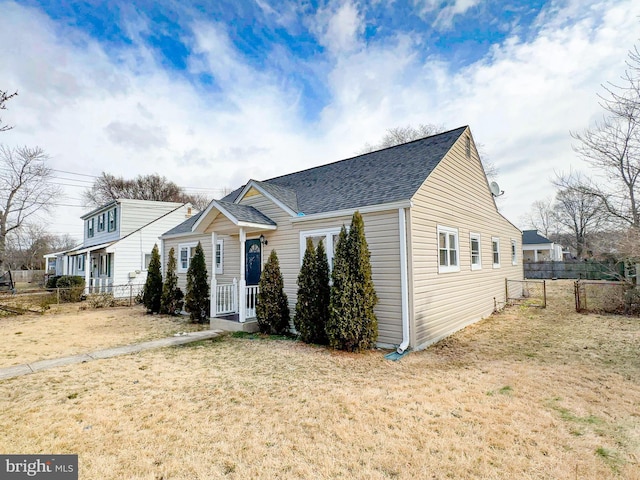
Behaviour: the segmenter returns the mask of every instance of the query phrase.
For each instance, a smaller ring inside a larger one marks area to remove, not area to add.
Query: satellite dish
[[[492,195],[495,197],[497,197],[505,193],[503,192],[505,191],[501,191],[499,186],[497,182],[493,181],[489,184]]]

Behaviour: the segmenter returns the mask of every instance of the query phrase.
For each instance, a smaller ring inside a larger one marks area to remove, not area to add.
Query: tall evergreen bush
[[[314,247],[312,239],[308,237],[306,243],[306,247],[302,265],[297,280],[298,287],[294,321],[295,328],[299,333],[302,340],[308,343],[314,343],[316,338],[316,324],[318,319],[317,304],[317,293],[318,289],[317,272],[317,263],[316,250]]]
[[[199,241],[194,254],[191,260],[187,273],[187,283],[185,301],[185,310],[190,313],[190,318],[193,323],[203,323],[207,321],[209,317],[210,307],[210,297],[208,281],[208,275],[204,253],[200,242]]]
[[[325,345],[329,343],[326,330],[329,317],[330,293],[330,276],[328,260],[323,242],[321,240],[316,250],[316,268],[317,288],[316,305],[317,315],[315,343],[321,344]]]
[[[258,325],[260,332],[270,334],[284,334],[288,332],[290,327],[290,314],[287,296],[284,291],[284,284],[276,251],[272,250],[260,278],[259,285],[259,290],[256,308],[256,314]]]
[[[173,315],[178,315],[181,311],[184,303],[183,299],[184,295],[182,291],[178,286],[178,278],[176,273],[177,263],[173,246],[169,252],[168,256],[167,269],[165,280],[163,286],[161,301],[161,313]]]
[[[148,267],[147,278],[144,287],[142,300],[144,305],[149,313],[157,313],[160,311],[162,291],[161,261],[157,244],[155,244],[151,253],[151,259]]]
[[[378,334],[377,319],[373,310],[377,300],[371,273],[370,254],[364,232],[364,222],[359,212],[354,212],[348,235],[344,225],[341,230],[334,258],[331,293],[327,333],[330,345],[334,348],[350,351],[359,351],[374,347]]]

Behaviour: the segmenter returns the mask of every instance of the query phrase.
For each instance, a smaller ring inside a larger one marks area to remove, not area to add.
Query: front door
[[[246,240],[245,245],[245,252],[246,258],[245,269],[246,267],[245,276],[247,286],[258,285],[261,274],[261,243],[259,239],[252,239],[250,240]]]

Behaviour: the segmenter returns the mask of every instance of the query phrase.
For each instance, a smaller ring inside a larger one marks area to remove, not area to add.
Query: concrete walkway
[[[22,364],[4,368],[0,368],[0,380],[7,379],[57,367],[103,359],[140,352],[146,350],[171,346],[181,345],[203,340],[214,338],[221,334],[223,330],[207,330],[203,331],[193,332],[146,342],[100,350],[89,353],[70,356],[47,360],[43,360],[28,364]]]

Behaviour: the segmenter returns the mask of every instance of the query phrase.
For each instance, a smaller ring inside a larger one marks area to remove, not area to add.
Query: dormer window
[[[103,213],[98,216],[98,222],[97,228],[98,232],[100,232],[104,231],[105,227],[105,213]]]
[[[87,236],[90,238],[94,236],[94,218],[90,218],[92,219],[87,220]]]

